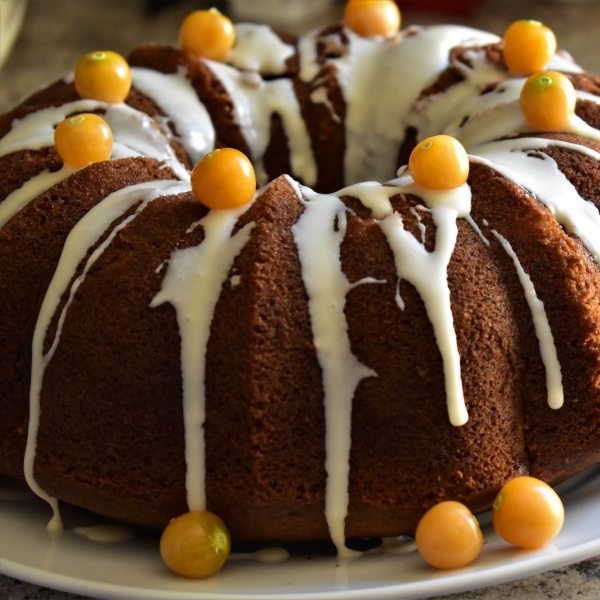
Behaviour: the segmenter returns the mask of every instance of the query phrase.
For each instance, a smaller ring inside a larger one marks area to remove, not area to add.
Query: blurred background
[[[81,55],[92,50],[113,50],[125,55],[140,42],[153,41],[177,45],[178,31],[183,18],[194,9],[216,7],[237,21],[267,22],[278,28],[297,33],[340,20],[344,4],[343,0],[214,0],[207,2],[196,0],[0,0],[0,64],[4,62],[0,72],[0,112],[6,111],[44,84],[57,79],[72,70]],[[570,52],[585,69],[600,74],[600,54],[598,50],[600,33],[600,0],[398,0],[402,13],[403,27],[414,24],[459,23],[491,31],[501,36],[511,21],[526,18],[539,19],[555,31],[560,47]]]

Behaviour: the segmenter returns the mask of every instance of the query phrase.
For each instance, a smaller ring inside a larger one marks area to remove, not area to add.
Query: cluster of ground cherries
[[[565,126],[575,110],[575,92],[569,79],[561,73],[543,70],[556,50],[554,33],[537,21],[518,21],[509,27],[503,41],[504,59],[509,70],[529,77],[523,87],[520,99],[522,111],[533,129],[555,130]],[[499,493],[493,507],[493,524],[498,534],[508,542],[524,548],[535,548],[546,544],[558,534],[563,524],[564,512],[560,498],[547,484],[530,477],[517,477],[506,484]],[[218,516],[206,511],[185,513],[171,522],[162,535],[160,549],[165,562],[174,572],[187,577],[206,577],[220,569],[230,553],[231,539],[225,525]],[[482,548],[483,538],[478,522],[465,505],[448,500],[434,506],[421,519],[416,532],[416,542],[419,552],[429,564],[444,569],[461,567],[475,559]],[[197,163],[191,174],[192,189],[197,198],[210,209],[234,209],[251,201],[256,191],[256,179],[252,164],[245,155],[235,149],[225,148],[209,153]],[[422,140],[414,149],[409,162],[410,174],[417,185],[430,190],[449,190],[465,185],[469,172],[469,160],[466,151],[455,138],[442,135]],[[76,169],[111,158],[113,140],[110,128],[101,116],[91,113],[72,116],[58,125],[55,131],[55,147],[66,165]],[[80,97],[108,103],[124,103],[131,89],[131,72],[125,59],[114,52],[98,51],[84,55],[75,69],[75,86]],[[183,52],[213,60],[223,60],[235,43],[235,28],[228,18],[215,9],[194,12],[187,17],[180,30],[180,43]],[[348,0],[344,15],[344,24],[360,36],[389,38],[398,34],[401,18],[396,3],[391,0]]]

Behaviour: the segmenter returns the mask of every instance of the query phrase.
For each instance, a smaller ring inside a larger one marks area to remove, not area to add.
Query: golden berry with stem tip
[[[180,29],[180,46],[184,52],[215,61],[222,61],[235,43],[235,29],[231,20],[214,8],[207,10],[198,10],[187,16]]]
[[[512,71],[519,74],[530,74],[544,69],[556,50],[557,44],[553,31],[538,21],[532,20],[521,20],[513,23],[504,34],[503,54],[506,65]]]
[[[191,175],[192,190],[201,203],[211,209],[228,209],[240,207],[248,203],[253,199],[256,189],[256,179],[254,169],[250,161],[243,153],[231,148],[225,148],[216,150],[202,158],[195,166]]]
[[[345,7],[344,16],[344,23],[357,34],[363,37],[389,37],[394,35],[399,32],[401,21],[401,15],[397,4],[391,0],[349,0]]]
[[[171,521],[162,534],[160,542],[160,553],[167,566],[176,573],[185,577],[194,578],[202,578],[210,576],[222,568],[229,555],[231,547],[230,535],[223,521],[216,515],[207,511],[194,511],[182,515]]]
[[[556,537],[562,528],[564,521],[564,509],[561,499],[551,487],[539,479],[527,476],[522,476],[511,480],[502,489],[496,498],[493,508],[493,524],[496,531],[505,541],[520,547],[532,549],[542,547]]]
[[[54,139],[56,150],[66,165],[76,169],[109,159],[112,153],[113,139],[112,131],[106,121],[96,114],[83,113],[66,119],[57,126],[54,133]]]
[[[125,59],[117,53],[110,51],[96,51],[84,55],[79,61],[75,69],[74,80],[76,89],[81,98],[97,100],[108,103],[121,103],[127,98],[131,87],[132,79],[130,67]]]
[[[459,568],[472,562],[480,553],[483,543],[483,536],[477,520],[466,506],[458,502],[450,501],[445,501],[434,506],[423,516],[417,527],[415,538],[418,551],[428,564],[441,569],[450,569]]]
[[[570,80],[560,72],[550,71],[542,71],[529,77],[522,88],[520,96],[520,105],[523,113],[532,128],[544,131],[562,129],[566,127],[571,117],[575,113],[576,97],[575,90]]]
[[[416,184],[426,189],[435,190],[446,190],[458,188],[466,182],[469,174],[469,158],[462,144],[452,137],[445,135],[438,135],[424,140],[417,145],[411,154],[409,161],[409,171]]]

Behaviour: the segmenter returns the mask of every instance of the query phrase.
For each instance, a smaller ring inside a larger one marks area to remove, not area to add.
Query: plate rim
[[[0,556],[0,574],[33,584],[69,593],[95,597],[105,600],[364,600],[365,596],[372,600],[412,600],[456,593],[503,584],[576,563],[600,554],[600,536],[591,540],[548,552],[548,547],[537,550],[520,550],[525,554],[514,560],[504,561],[474,570],[468,568],[454,571],[436,571],[432,577],[414,581],[350,590],[334,590],[311,592],[299,591],[248,593],[144,588],[134,585],[115,584],[58,573],[42,568],[25,564]],[[563,492],[564,502],[568,506],[570,496],[586,489],[590,486],[600,486],[600,463],[575,476],[577,483],[569,486],[567,481],[561,487],[567,485]]]

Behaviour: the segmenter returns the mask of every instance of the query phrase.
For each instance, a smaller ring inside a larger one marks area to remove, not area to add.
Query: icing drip
[[[326,427],[326,516],[331,536],[341,558],[357,555],[345,547],[344,524],[347,513],[352,402],[357,386],[363,378],[377,374],[357,360],[351,351],[344,309],[347,292],[353,287],[342,272],[340,258],[340,246],[345,234],[347,209],[339,197],[349,195],[356,197],[373,213],[387,238],[394,255],[399,279],[405,279],[414,285],[422,297],[433,326],[444,364],[449,417],[452,425],[462,425],[469,419],[465,408],[460,371],[460,360],[453,323],[447,279],[447,267],[455,245],[457,234],[456,218],[469,216],[471,196],[470,188],[466,185],[454,190],[439,192],[421,189],[408,178],[393,182],[395,186],[383,186],[372,181],[345,188],[335,195],[319,195],[292,182],[295,192],[307,208],[292,229],[299,254],[303,279],[308,295],[312,329],[317,355],[323,374]],[[402,193],[416,194],[424,199],[432,216],[437,228],[435,251],[430,252],[403,227],[401,217],[393,211],[390,198]],[[374,279],[368,278],[356,283],[377,283]]]
[[[331,538],[341,557],[356,556],[356,552],[346,548],[344,531],[349,499],[348,492],[352,402],[356,388],[362,379],[377,375],[364,365],[352,354],[344,310],[346,295],[351,285],[342,271],[340,257],[340,245],[345,235],[346,223],[346,207],[338,197],[333,195],[318,195],[304,187],[301,198],[306,208],[292,229],[300,260],[303,280],[309,299],[309,309],[315,347],[323,378],[326,430],[326,461],[325,468],[327,472],[325,514]],[[333,226],[337,221],[337,232]]]
[[[469,214],[465,219],[471,226],[475,231],[485,245],[490,246],[490,242],[483,234],[480,228],[473,218]],[[486,220],[483,225],[489,225]]]
[[[284,43],[281,39],[269,26],[246,23],[240,23],[235,26],[236,34],[236,40],[234,46],[225,58],[226,62],[239,69],[244,70],[256,71],[263,75],[277,75],[286,72],[286,60],[295,54],[295,46]]]
[[[40,402],[44,373],[58,346],[62,330],[69,307],[78,289],[83,282],[89,270],[120,231],[139,215],[142,210],[153,200],[161,196],[181,193],[189,190],[189,184],[170,181],[156,181],[127,187],[111,194],[89,211],[72,230],[67,239],[54,276],[46,293],[37,321],[33,339],[29,426],[24,466],[26,480],[32,490],[51,505],[55,514],[48,526],[51,530],[62,529],[56,498],[50,497],[37,483],[34,476],[34,466],[40,417]],[[140,203],[135,213],[124,219],[94,251],[89,258],[82,272],[71,285],[68,299],[59,318],[57,329],[49,351],[44,355],[44,343],[50,323],[80,264],[90,249],[108,229],[112,223],[124,214],[137,203]]]
[[[368,551],[366,554],[376,554],[399,555],[407,554],[417,550],[416,544],[413,538],[405,536],[397,536],[399,537],[382,538],[382,544],[379,546]]]
[[[337,68],[339,81],[347,104],[346,134],[345,177],[347,184],[370,179],[385,181],[395,172],[398,150],[404,137],[409,114],[422,89],[433,83],[440,72],[448,66],[450,48],[459,45],[479,45],[497,41],[498,37],[473,29],[455,26],[437,26],[412,30],[413,35],[404,35],[388,41],[363,38],[348,30],[344,30],[349,40],[346,54],[340,58],[329,59]],[[315,68],[310,66],[311,54],[302,42],[300,48],[304,55],[303,75],[312,74]]]
[[[78,527],[74,529],[75,533],[84,537],[94,542],[105,544],[114,544],[123,543],[133,539],[134,533],[131,529],[123,525],[112,523],[85,527]]]
[[[456,190],[434,191],[420,188],[408,177],[390,182],[397,187],[384,186],[371,182],[356,185],[340,191],[338,195],[350,195],[358,198],[364,206],[371,209],[387,239],[395,258],[398,280],[405,279],[416,288],[424,303],[433,328],[444,365],[447,399],[450,422],[456,426],[464,424],[468,419],[462,386],[460,360],[454,328],[447,277],[447,269],[457,238],[456,218],[469,216],[471,205],[471,191],[466,184]],[[435,249],[430,253],[412,234],[404,229],[401,216],[393,211],[389,198],[399,194],[415,194],[424,200],[431,212],[433,220],[437,228]],[[398,290],[397,301],[400,308],[405,309]]]
[[[203,226],[205,238],[200,245],[182,250],[177,250],[173,253],[160,291],[149,305],[155,307],[167,302],[175,307],[181,338],[181,352],[185,441],[187,502],[190,511],[204,510],[206,506],[205,485],[205,446],[204,433],[205,409],[205,362],[211,322],[223,285],[227,279],[235,258],[247,242],[254,224],[250,222],[231,237],[232,231],[240,216],[248,210],[250,204],[236,209],[210,211],[202,220],[191,226],[189,232],[197,226]]]
[[[279,79],[271,81],[257,80],[251,86],[242,73],[227,65],[207,60],[206,63],[222,83],[233,101],[237,122],[251,151],[253,162],[257,171],[258,184],[265,184],[267,180],[262,161],[270,139],[271,116],[275,113],[281,117],[288,139],[293,173],[309,186],[315,184],[317,179],[317,170],[310,139],[291,81],[287,79]]]
[[[290,558],[289,552],[283,548],[277,547],[267,547],[251,553],[234,553],[229,555],[228,560],[247,561],[254,561],[263,563],[272,564],[284,562]]]
[[[66,178],[76,171],[64,165],[59,171],[53,172],[46,170],[30,179],[22,186],[7,196],[0,204],[0,232],[10,219],[36,197],[48,189]]]
[[[152,99],[156,104],[167,116],[166,121],[172,121],[177,131],[175,138],[184,148],[193,165],[215,147],[215,131],[208,112],[199,99],[189,79],[185,68],[180,67],[177,73],[171,74],[164,74],[150,69],[136,68],[131,68],[133,86]],[[168,124],[164,123],[165,130],[168,130]]]
[[[317,46],[319,35],[318,31],[314,30],[299,38],[298,43],[298,54],[300,70],[299,75],[303,82],[309,82],[315,79],[318,75],[320,71],[320,67],[317,61],[318,54],[317,51]]]
[[[471,161],[487,165],[527,190],[551,210],[556,219],[569,233],[577,236],[600,265],[600,213],[593,203],[582,198],[567,178],[560,170],[554,160],[544,153],[534,151],[552,146],[570,148],[600,161],[600,154],[588,148],[574,144],[541,138],[520,138],[499,141],[477,147],[470,156]]]
[[[532,282],[529,276],[524,270],[516,254],[508,241],[496,231],[492,229],[492,234],[499,240],[504,249],[514,262],[519,278],[524,290],[526,299],[532,314],[535,331],[539,341],[541,357],[545,367],[546,375],[546,383],[548,394],[548,404],[553,409],[562,408],[564,401],[564,392],[562,384],[562,374],[560,364],[558,360],[555,342],[552,334],[543,303],[537,296]]]

